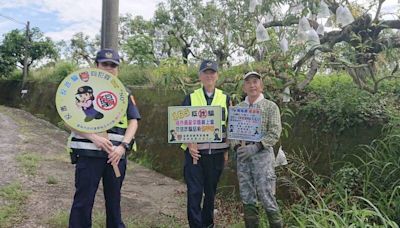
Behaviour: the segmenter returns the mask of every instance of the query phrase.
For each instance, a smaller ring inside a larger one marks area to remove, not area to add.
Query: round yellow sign
[[[128,102],[128,95],[125,88],[118,78],[107,72],[99,69],[91,68],[89,69],[82,69],[74,72],[67,76],[60,84],[57,90],[56,99],[56,107],[60,116],[69,126],[78,131],[88,133],[94,133],[103,132],[115,126],[122,118],[126,113]]]

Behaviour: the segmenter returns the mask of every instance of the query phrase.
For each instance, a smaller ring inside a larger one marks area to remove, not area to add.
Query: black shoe
[[[102,113],[98,112],[97,113],[94,118],[97,119],[102,119],[104,116]]]

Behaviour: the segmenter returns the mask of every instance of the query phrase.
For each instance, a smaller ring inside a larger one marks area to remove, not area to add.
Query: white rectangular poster
[[[247,141],[260,142],[263,137],[261,130],[261,123],[262,125],[261,117],[262,111],[256,108],[238,107],[229,107],[228,130],[228,139],[232,139],[241,140]]]

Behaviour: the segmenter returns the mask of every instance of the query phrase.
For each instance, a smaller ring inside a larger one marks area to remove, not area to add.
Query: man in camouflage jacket
[[[239,182],[240,194],[244,207],[244,217],[246,228],[258,227],[259,223],[257,204],[257,199],[260,201],[267,214],[269,222],[271,228],[283,227],[283,223],[281,214],[275,198],[275,186],[276,178],[274,166],[275,158],[274,153],[272,148],[279,140],[282,128],[281,123],[279,107],[273,102],[264,98],[263,93],[263,85],[261,75],[256,72],[249,72],[243,77],[244,81],[243,90],[247,95],[244,101],[238,104],[239,107],[249,107],[262,109],[262,125],[257,130],[264,136],[260,142],[243,142],[236,140],[231,140],[231,145],[237,153],[237,173]]]

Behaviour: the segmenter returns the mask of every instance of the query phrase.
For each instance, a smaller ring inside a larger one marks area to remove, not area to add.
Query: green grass
[[[16,160],[19,162],[23,169],[25,173],[29,174],[30,175],[35,175],[37,171],[39,165],[39,161],[40,157],[38,155],[31,153],[27,152],[16,156]]]
[[[22,213],[22,206],[28,194],[22,190],[21,184],[15,182],[0,188],[0,202],[4,203],[4,205],[0,205],[0,227],[12,227],[16,224],[23,218]]]
[[[49,176],[47,179],[46,183],[50,185],[54,185],[58,183],[58,182],[57,178],[53,176]]]
[[[64,227],[68,227],[69,212],[63,211],[61,211],[51,216],[46,222],[49,227],[53,228]]]
[[[160,222],[156,223],[153,219],[149,219],[145,218],[138,219],[128,218],[130,217],[124,219],[124,222],[127,228],[140,228],[147,227],[170,228],[174,228],[185,227],[173,218],[166,217],[162,217]],[[69,212],[62,211],[57,213],[48,219],[46,223],[50,228],[68,227],[69,216]],[[106,228],[105,222],[106,220],[106,216],[104,212],[94,211],[93,214],[92,228]]]

